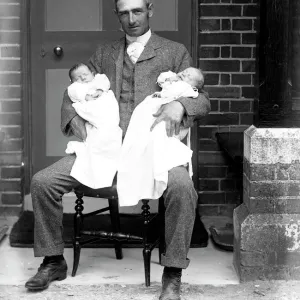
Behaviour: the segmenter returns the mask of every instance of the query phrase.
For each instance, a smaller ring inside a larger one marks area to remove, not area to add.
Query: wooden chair
[[[75,209],[74,222],[74,241],[73,245],[74,249],[74,257],[72,274],[73,278],[76,274],[80,259],[81,247],[85,244],[92,243],[100,239],[106,239],[114,241],[115,253],[117,259],[123,259],[122,246],[122,241],[132,241],[141,243],[143,247],[143,253],[145,276],[145,285],[150,287],[150,270],[151,252],[158,244],[159,248],[159,262],[165,246],[164,243],[164,202],[162,196],[159,201],[158,213],[151,217],[150,212],[149,199],[142,200],[141,214],[143,218],[143,229],[140,236],[138,236],[127,233],[121,232],[119,213],[119,205],[116,184],[115,181],[112,187],[103,188],[94,190],[83,185],[80,186],[74,190],[77,197]],[[107,211],[110,211],[111,227],[111,231],[86,231],[83,226],[86,218],[102,213]],[[108,206],[86,214],[83,214],[84,206],[83,196],[108,199]],[[160,218],[161,228],[156,240],[150,244],[148,237],[149,225],[155,218]],[[82,241],[83,236],[90,236],[90,239]]]

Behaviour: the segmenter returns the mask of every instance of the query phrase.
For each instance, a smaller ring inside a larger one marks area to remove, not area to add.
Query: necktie
[[[144,45],[138,42],[132,42],[127,48],[127,52],[132,62],[135,64],[140,56],[144,49]]]

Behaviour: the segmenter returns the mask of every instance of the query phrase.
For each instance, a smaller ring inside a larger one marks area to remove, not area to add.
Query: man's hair
[[[150,4],[151,4],[151,0],[145,0],[147,8],[149,8]],[[119,0],[114,0],[115,4],[115,8],[117,12],[117,2],[118,4]]]
[[[77,70],[79,68],[83,66],[86,66],[93,74],[93,72],[89,65],[87,65],[83,63],[78,63],[74,65],[69,69],[69,77],[72,82],[73,80],[73,72]]]

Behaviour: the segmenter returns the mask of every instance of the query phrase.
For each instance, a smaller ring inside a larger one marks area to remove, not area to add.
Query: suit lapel
[[[113,51],[112,56],[114,60],[116,67],[116,99],[119,100],[120,96],[121,87],[122,81],[122,74],[123,70],[124,54],[125,42],[125,38],[120,39],[120,40],[113,44]]]
[[[145,47],[138,60],[137,63],[140,62],[150,59],[156,56],[156,49],[157,49],[161,47],[161,38],[154,33],[152,33],[150,38]]]

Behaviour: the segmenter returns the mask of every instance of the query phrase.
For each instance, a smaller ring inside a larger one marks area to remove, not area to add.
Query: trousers
[[[31,192],[35,224],[34,233],[34,254],[36,257],[57,255],[62,255],[64,251],[63,232],[63,209],[62,196],[81,184],[70,175],[71,170],[75,160],[75,155],[69,155],[61,159],[57,162],[40,171],[33,176],[31,183]],[[181,166],[171,169],[169,173],[168,186],[164,193],[165,215],[165,239],[166,249],[161,258],[161,264],[166,267],[187,268],[189,264],[188,254],[194,225],[198,197],[193,185],[193,183],[185,167]]]

